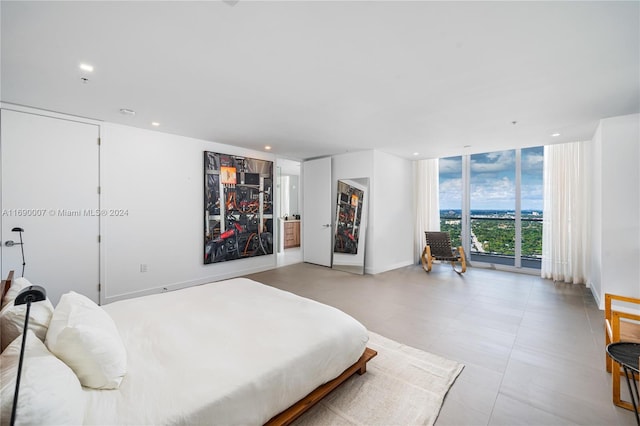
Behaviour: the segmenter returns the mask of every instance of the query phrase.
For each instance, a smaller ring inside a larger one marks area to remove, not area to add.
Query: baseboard
[[[587,285],[587,286],[590,290],[593,297],[597,305],[600,310],[604,310],[604,302],[596,292],[595,286],[591,285]]]
[[[404,261],[395,264],[384,266],[386,267],[378,268],[374,268],[366,267],[365,265],[365,273],[373,275],[400,268],[408,266],[413,265],[413,261]]]

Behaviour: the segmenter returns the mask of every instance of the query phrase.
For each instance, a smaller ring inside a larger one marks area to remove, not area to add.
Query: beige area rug
[[[365,426],[418,425],[432,425],[436,420],[447,392],[463,368],[462,364],[404,345],[369,331],[370,340],[367,346],[377,351],[378,355],[368,363],[367,372],[361,376],[356,374],[335,390],[295,422],[295,426],[359,425]]]

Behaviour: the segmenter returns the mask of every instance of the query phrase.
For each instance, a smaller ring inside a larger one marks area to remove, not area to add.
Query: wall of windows
[[[471,260],[520,267],[539,268],[542,250],[543,166],[543,147],[530,148],[478,154],[440,159],[440,206],[441,230],[450,232],[454,244],[463,245]]]

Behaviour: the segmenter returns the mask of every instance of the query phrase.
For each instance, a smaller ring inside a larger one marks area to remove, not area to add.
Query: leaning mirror
[[[337,184],[337,203],[336,210],[333,257],[332,268],[340,270],[364,275],[365,243],[367,219],[368,187],[368,178],[354,178],[350,179],[339,180]]]

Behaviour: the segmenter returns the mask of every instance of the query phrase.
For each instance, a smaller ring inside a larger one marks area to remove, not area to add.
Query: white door
[[[1,193],[2,205],[1,238],[2,277],[10,270],[15,270],[16,278],[22,275],[21,245],[6,246],[7,241],[19,242],[20,234],[11,230],[17,227],[23,228],[24,254],[26,264],[24,275],[31,283],[43,286],[55,307],[62,293],[72,290],[85,295],[98,303],[99,297],[99,217],[96,212],[99,207],[98,187],[99,183],[99,127],[96,125],[3,109],[0,116],[1,158]]]
[[[305,161],[302,168],[303,178],[303,261],[329,267],[331,266],[332,243],[332,221],[333,203],[331,199],[331,157]]]

